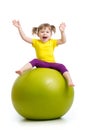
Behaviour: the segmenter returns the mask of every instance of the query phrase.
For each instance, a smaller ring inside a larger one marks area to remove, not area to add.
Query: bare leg
[[[32,69],[32,65],[29,63],[26,64],[20,69],[16,71],[17,74],[22,75],[23,72],[29,69]]]
[[[63,73],[63,75],[66,79],[68,83],[68,86],[72,86],[73,88],[74,85],[72,81],[71,77],[68,71],[67,71]]]

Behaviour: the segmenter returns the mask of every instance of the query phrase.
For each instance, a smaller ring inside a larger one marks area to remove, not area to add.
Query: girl
[[[17,74],[22,75],[23,72],[29,69],[32,69],[34,66],[37,67],[49,68],[54,69],[60,71],[60,74],[61,72],[67,81],[69,87],[70,86],[74,86],[73,82],[72,81],[71,77],[68,70],[67,69],[63,64],[57,63],[55,62],[54,53],[53,55],[54,49],[55,47],[62,44],[66,42],[65,29],[66,26],[65,23],[61,23],[59,27],[59,28],[61,35],[61,39],[53,39],[51,38],[53,31],[55,34],[56,30],[56,29],[54,25],[51,25],[47,23],[42,24],[37,27],[33,27],[32,30],[32,34],[36,34],[39,38],[40,39],[33,39],[29,37],[26,36],[22,29],[21,25],[19,21],[13,20],[12,22],[15,27],[17,27],[20,35],[23,40],[31,44],[35,48],[37,59],[34,59],[23,66],[23,67],[16,71]]]

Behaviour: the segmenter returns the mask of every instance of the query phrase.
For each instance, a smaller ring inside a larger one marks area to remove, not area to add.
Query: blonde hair
[[[55,33],[56,31],[56,29],[54,25],[51,25],[47,23],[43,23],[45,24],[41,24],[41,25],[37,27],[33,27],[32,30],[32,34],[34,34],[38,35],[39,31],[43,29],[44,28],[48,27],[50,30],[50,31]]]

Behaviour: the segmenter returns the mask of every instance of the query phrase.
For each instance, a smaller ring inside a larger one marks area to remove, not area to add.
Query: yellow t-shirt
[[[32,40],[32,45],[35,49],[37,58],[44,61],[49,62],[55,62],[54,53],[53,55],[54,49],[57,45],[57,40],[53,39],[51,39],[48,41],[44,43],[45,42],[41,42],[41,40],[35,39]]]

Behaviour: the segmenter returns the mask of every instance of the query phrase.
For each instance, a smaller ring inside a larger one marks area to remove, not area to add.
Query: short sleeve
[[[54,49],[57,45],[58,47],[58,40],[54,39],[52,39],[53,47]]]
[[[32,45],[34,48],[37,42],[37,39],[32,39]]]

